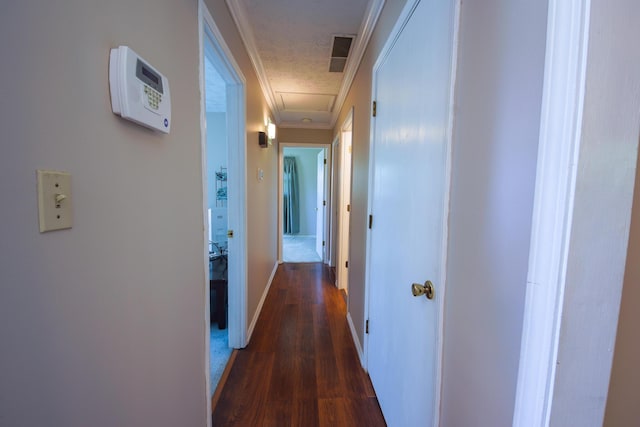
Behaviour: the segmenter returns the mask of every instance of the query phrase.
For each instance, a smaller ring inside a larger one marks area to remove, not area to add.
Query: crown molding
[[[235,0],[225,0],[242,39],[248,54],[253,65],[264,96],[269,107],[274,117],[274,123],[279,124],[281,120],[277,106],[274,97],[274,93],[270,85],[255,42],[255,37],[252,30],[245,7],[241,1]]]

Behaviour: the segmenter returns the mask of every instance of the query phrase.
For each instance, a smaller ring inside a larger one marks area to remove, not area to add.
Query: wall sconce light
[[[259,131],[258,134],[258,138],[259,146],[263,148],[267,148],[268,146],[268,141],[267,136],[265,132]]]
[[[269,119],[267,127],[267,136],[270,144],[275,138],[276,136],[276,125]]]
[[[259,140],[259,146],[263,148],[267,148],[270,144],[271,145],[276,136],[276,127],[274,123],[272,123],[270,117],[264,130],[267,132],[261,132],[263,131],[258,132]]]

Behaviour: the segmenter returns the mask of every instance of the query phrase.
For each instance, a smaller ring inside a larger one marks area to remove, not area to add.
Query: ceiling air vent
[[[329,66],[329,72],[343,72],[346,64],[352,42],[355,36],[333,36],[333,42],[332,49],[331,58]]]

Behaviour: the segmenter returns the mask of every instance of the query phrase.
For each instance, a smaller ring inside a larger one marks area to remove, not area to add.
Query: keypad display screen
[[[160,76],[144,63],[138,59],[136,66],[136,74],[137,78],[158,92],[163,94],[162,81]]]

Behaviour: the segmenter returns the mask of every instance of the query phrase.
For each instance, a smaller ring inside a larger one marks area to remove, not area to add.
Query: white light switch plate
[[[41,170],[37,170],[38,192],[39,224],[40,232],[44,232],[71,228],[73,223],[72,210],[71,175],[66,172]]]

